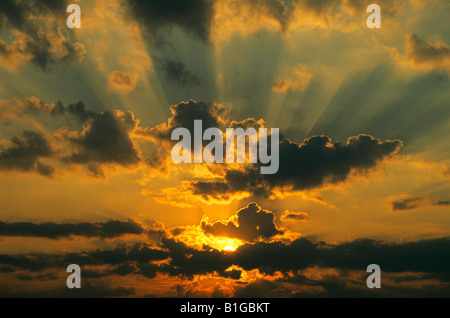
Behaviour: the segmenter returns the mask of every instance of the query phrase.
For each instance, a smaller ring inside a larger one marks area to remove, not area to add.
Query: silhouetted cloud
[[[368,289],[365,283],[365,277],[361,275],[354,277],[349,277],[345,275],[347,273],[342,271],[338,274],[326,274],[320,277],[314,278],[307,278],[301,274],[287,275],[274,280],[260,279],[242,287],[236,289],[233,297],[240,298],[406,298],[434,298],[447,297],[450,293],[450,289],[447,284],[438,282],[428,283],[424,280],[415,284],[403,285],[390,275],[386,273],[383,277],[383,287],[380,289]],[[422,279],[423,275],[416,274],[407,278],[417,278]]]
[[[52,154],[49,143],[42,134],[26,132],[24,138],[16,137],[11,140],[13,147],[9,149],[3,149],[0,160],[0,169],[13,169],[25,171],[31,171],[33,166],[41,175],[51,175],[54,168],[42,164],[38,161],[39,157],[49,157],[53,154],[55,159],[64,165],[71,164],[83,164],[96,176],[104,176],[102,165],[117,164],[126,167],[138,164],[141,160],[137,145],[129,135],[138,127],[138,121],[130,111],[123,112],[118,110],[99,112],[88,110],[83,101],[66,106],[60,101],[50,104],[45,103],[36,97],[20,99],[0,100],[0,119],[14,119],[20,121],[34,120],[40,125],[41,116],[48,115],[54,119],[54,125],[59,124],[57,117],[65,120],[67,127],[62,127],[55,132],[56,138],[52,141],[56,144],[55,149],[64,147],[66,151],[62,151]],[[84,127],[79,131],[70,131],[68,127],[75,127],[80,124]],[[19,151],[22,159],[17,161],[11,156],[19,156]]]
[[[45,176],[51,176],[55,170],[52,166],[41,163],[39,159],[42,158],[50,158],[53,154],[53,152],[49,141],[45,138],[43,134],[39,132],[35,132],[27,130],[23,132],[23,137],[14,137],[11,139],[8,147],[0,147],[0,170],[15,170],[25,172],[29,172],[33,171]]]
[[[78,264],[82,266],[107,265],[118,265],[127,266],[130,262],[143,263],[148,263],[152,261],[157,261],[164,260],[168,258],[169,253],[160,249],[155,248],[145,243],[136,243],[128,246],[124,244],[118,244],[114,249],[104,250],[99,249],[88,252],[60,254],[33,253],[28,255],[23,254],[19,255],[14,255],[0,254],[0,264],[23,270],[35,272],[53,268],[66,268],[68,264]],[[120,271],[117,266],[116,270]]]
[[[388,140],[384,142],[369,135],[359,135],[348,139],[345,144],[337,142],[332,143],[331,138],[324,136],[315,136],[307,139],[300,145],[285,139],[281,141],[279,150],[280,160],[280,167],[278,173],[271,175],[261,175],[258,165],[248,166],[245,171],[239,170],[228,170],[224,178],[216,181],[197,181],[191,183],[193,193],[205,197],[224,198],[231,193],[247,191],[255,195],[270,196],[277,187],[287,190],[303,190],[320,187],[327,184],[337,184],[346,180],[352,171],[363,172],[375,167],[377,163],[397,153],[404,144],[399,140]]]
[[[79,223],[75,224],[69,223],[60,223],[62,224],[48,222],[39,224],[28,222],[5,223],[0,221],[0,236],[38,237],[54,239],[66,238],[72,236],[97,237],[102,238],[112,238],[119,237],[126,234],[142,234],[144,230],[142,226],[130,219],[126,222],[113,220],[111,221],[95,223]]]
[[[63,110],[66,110],[71,114],[78,118],[83,124],[85,122],[89,119],[91,119],[99,115],[95,112],[87,110],[85,105],[83,101],[79,101],[78,103],[73,104],[69,104],[66,109],[63,108]]]
[[[429,196],[420,196],[416,197],[412,197],[392,202],[392,211],[401,211],[410,210],[423,207],[432,206],[437,206],[435,207],[444,206],[450,206],[450,201],[446,200],[439,200]]]
[[[168,264],[156,269],[174,275],[190,275],[214,272],[223,272],[233,264],[247,270],[258,269],[261,273],[272,274],[278,271],[284,273],[305,269],[309,267],[320,266],[345,270],[357,270],[364,271],[369,264],[379,264],[384,272],[418,272],[433,273],[446,276],[450,262],[450,242],[448,238],[435,239],[396,244],[366,239],[362,239],[340,244],[329,244],[322,242],[313,242],[305,238],[299,238],[287,244],[279,242],[260,242],[242,245],[233,253],[220,252],[216,250],[199,250],[188,247],[183,243],[168,239],[162,239],[163,246],[168,249],[171,260]]]
[[[115,163],[124,166],[136,164],[140,161],[138,150],[128,134],[130,128],[124,120],[128,119],[127,114],[119,114],[108,111],[100,114],[97,114],[91,119],[87,121],[82,132],[76,132],[68,133],[66,137],[78,151],[74,152],[71,156],[66,159],[70,162],[84,164],[92,164]]]
[[[227,222],[218,221],[210,224],[207,220],[202,220],[201,227],[207,233],[217,236],[223,236],[233,238],[237,238],[251,242],[263,238],[269,238],[284,232],[276,227],[275,220],[275,216],[272,212],[261,209],[256,203],[251,203],[246,207],[241,209]]]

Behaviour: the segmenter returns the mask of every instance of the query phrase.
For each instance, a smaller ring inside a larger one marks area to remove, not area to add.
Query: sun
[[[235,248],[231,246],[228,246],[226,247],[222,250],[229,252],[234,252],[235,250]]]

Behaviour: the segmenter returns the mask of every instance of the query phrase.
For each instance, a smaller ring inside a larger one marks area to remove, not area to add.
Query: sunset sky
[[[450,3],[445,0],[100,0],[0,0],[0,297],[427,297],[450,297]],[[280,128],[280,170],[274,175],[260,175],[259,164],[173,164],[171,132],[178,127],[192,128],[194,119],[202,119],[204,127]],[[371,290],[366,287],[366,267],[371,264],[381,265],[382,289]],[[68,290],[66,267],[71,264],[81,265],[82,289]],[[373,2],[381,7],[382,29],[368,29],[366,7]],[[81,29],[68,29],[66,8],[71,2],[81,6]]]

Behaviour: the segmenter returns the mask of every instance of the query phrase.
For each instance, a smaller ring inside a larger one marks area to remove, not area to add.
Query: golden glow
[[[231,246],[228,246],[226,247],[222,250],[229,252],[234,252],[235,250],[235,248]]]

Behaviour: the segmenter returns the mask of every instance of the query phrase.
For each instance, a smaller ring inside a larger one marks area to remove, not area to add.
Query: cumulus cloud
[[[129,128],[124,123],[125,117],[121,117],[121,113],[107,111],[96,115],[85,123],[84,128],[82,132],[66,132],[66,138],[78,149],[66,159],[70,162],[84,164],[91,164],[114,163],[124,166],[136,164],[140,161],[138,150],[129,135]]]
[[[54,133],[55,153],[50,152],[50,142],[44,143],[45,138],[42,133],[38,134],[39,138],[27,132],[25,139],[17,137],[11,140],[12,148],[7,150],[3,144],[3,161],[2,166],[4,170],[15,168],[24,171],[31,171],[34,166],[39,173],[50,175],[53,171],[52,167],[43,165],[38,161],[38,157],[52,157],[63,165],[74,164],[86,165],[94,175],[103,176],[104,174],[101,166],[115,164],[125,167],[133,166],[141,162],[140,152],[131,135],[137,128],[139,123],[132,112],[115,110],[100,112],[88,110],[82,101],[66,106],[61,102],[48,104],[35,97],[19,99],[0,100],[0,120],[11,119],[22,121],[34,120],[37,125],[41,125],[42,116],[50,116],[53,120],[50,126],[53,130],[56,125],[65,124]],[[27,154],[27,161],[15,161],[11,157],[19,152],[23,155]],[[70,130],[81,125],[82,130]],[[33,147],[32,142],[39,143]]]
[[[63,112],[66,112],[74,116],[79,119],[80,122],[83,123],[90,119],[92,119],[97,116],[97,113],[92,111],[87,110],[85,105],[84,102],[80,101],[76,103],[67,105],[67,108],[63,108]]]
[[[42,133],[25,130],[22,137],[15,136],[11,139],[8,146],[4,146],[0,145],[0,170],[30,172],[36,172],[44,176],[51,176],[55,170],[52,166],[41,163],[39,158],[50,158],[53,154],[52,148],[50,142],[46,139]]]
[[[0,221],[0,236],[34,237],[39,237],[53,239],[67,238],[73,236],[77,236],[107,238],[112,238],[119,237],[126,234],[141,234],[145,232],[141,225],[130,219],[126,222],[113,220],[105,222],[91,223],[54,223],[50,222],[37,224],[38,223],[26,222],[6,223]]]
[[[392,211],[403,211],[412,210],[417,208],[428,207],[432,206],[433,207],[439,207],[450,206],[450,201],[446,200],[439,200],[429,196],[419,196],[415,197],[410,197],[392,202]]]
[[[331,138],[324,136],[315,136],[307,139],[300,145],[285,139],[280,142],[280,169],[275,175],[261,175],[257,165],[247,166],[245,170],[228,170],[224,178],[215,180],[197,181],[191,183],[191,189],[195,195],[220,199],[225,197],[231,193],[240,192],[249,192],[254,195],[271,196],[276,188],[295,191],[317,188],[329,184],[337,184],[346,180],[352,172],[366,172],[385,159],[397,153],[404,144],[399,140],[388,140],[383,142],[369,135],[360,135],[354,137],[350,137],[345,144],[338,142],[332,143]]]
[[[202,220],[201,226],[205,233],[211,234],[215,236],[221,236],[241,239],[247,241],[252,242],[262,238],[270,238],[279,234],[283,234],[283,231],[276,226],[275,221],[275,216],[272,212],[262,209],[255,203],[251,203],[246,207],[241,209],[227,222],[218,221],[213,223],[209,223],[208,220]]]
[[[30,61],[41,68],[47,71],[53,64],[71,62],[82,63],[86,50],[83,44],[79,42],[72,42],[68,35],[64,35],[60,29],[60,25],[64,22],[67,0],[37,1],[13,0],[6,0],[1,2],[0,7],[0,19],[3,23],[0,26],[0,32],[6,33],[7,29],[13,34],[10,44],[3,39],[0,40],[0,59],[4,67],[14,68],[28,61]]]

